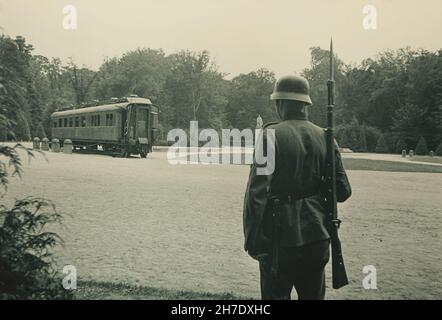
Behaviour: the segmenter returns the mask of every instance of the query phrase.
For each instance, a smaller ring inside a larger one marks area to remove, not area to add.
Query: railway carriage
[[[57,138],[61,141],[68,139],[72,141],[74,149],[100,150],[116,153],[126,157],[132,154],[138,154],[144,159],[151,150],[155,141],[158,125],[158,107],[154,106],[149,99],[136,97],[130,97],[116,100],[112,103],[90,107],[72,109],[54,112],[51,116],[52,130],[52,137]]]

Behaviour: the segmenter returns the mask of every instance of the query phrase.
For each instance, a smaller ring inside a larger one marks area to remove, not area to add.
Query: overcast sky
[[[442,0],[374,0],[370,1],[352,0],[118,0],[0,0],[0,31],[10,36],[23,35],[35,48],[35,53],[51,57],[59,57],[66,61],[71,56],[76,63],[97,69],[105,57],[113,57],[139,47],[162,48],[168,54],[183,49],[198,50],[208,50],[222,71],[233,76],[265,67],[280,75],[295,71],[299,72],[309,64],[309,48],[313,46],[328,47],[329,37],[333,36],[336,53],[346,62],[358,62],[367,57],[373,57],[377,52],[389,48],[394,49],[406,46],[436,50],[442,48]],[[77,8],[78,25],[76,30],[63,29],[63,7],[70,4]],[[377,12],[377,29],[366,31],[362,24],[364,18],[363,7],[368,4],[375,5]]]

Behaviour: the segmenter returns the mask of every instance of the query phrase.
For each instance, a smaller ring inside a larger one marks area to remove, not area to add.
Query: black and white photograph
[[[160,318],[174,319],[273,314],[272,300],[442,300],[442,0],[126,0],[0,0],[0,300],[119,300],[168,301],[169,306]],[[201,301],[217,301],[212,305],[201,305]]]

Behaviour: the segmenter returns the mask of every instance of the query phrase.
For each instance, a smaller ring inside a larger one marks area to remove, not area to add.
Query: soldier
[[[278,79],[270,100],[275,100],[277,112],[282,121],[266,124],[263,129],[264,143],[267,129],[275,129],[275,169],[272,174],[258,175],[256,170],[260,165],[256,162],[252,163],[244,201],[244,220],[245,250],[255,259],[259,261],[261,289],[262,299],[289,299],[294,286],[300,299],[325,299],[325,276],[324,267],[328,263],[330,238],[327,228],[327,219],[324,207],[324,197],[322,191],[325,171],[326,145],[324,130],[307,120],[307,106],[312,104],[309,94],[309,83],[301,76],[286,76]],[[340,153],[335,145],[337,200],[341,203],[351,196],[351,188],[342,164]],[[275,222],[274,207],[275,203],[279,203],[279,220]]]

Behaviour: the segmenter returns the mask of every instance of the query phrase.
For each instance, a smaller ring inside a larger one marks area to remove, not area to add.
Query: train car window
[[[100,126],[100,115],[93,115],[92,118],[92,126]]]
[[[79,117],[76,117],[75,120],[75,127],[79,127],[80,126]]]
[[[58,119],[58,127],[62,127],[63,125],[62,119]]]
[[[57,120],[53,121],[53,128],[57,128],[57,121],[55,121]]]
[[[69,127],[73,127],[73,118],[69,118]]]
[[[111,114],[106,114],[106,121],[105,125],[108,126],[112,126],[114,125],[113,116],[115,115]]]
[[[86,118],[87,117],[83,116],[81,118],[81,125],[82,127],[86,127]]]
[[[68,125],[68,119],[66,118],[62,119],[64,120],[64,127],[67,127]]]

